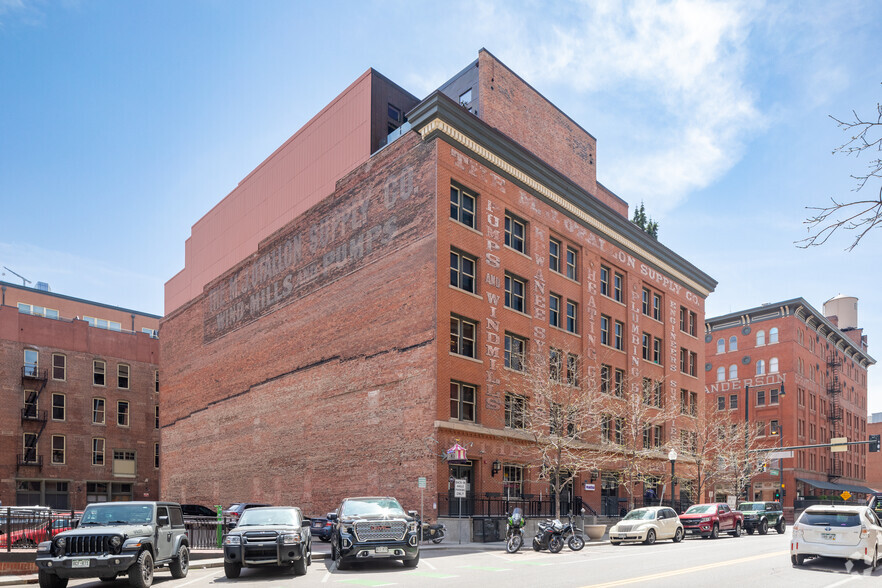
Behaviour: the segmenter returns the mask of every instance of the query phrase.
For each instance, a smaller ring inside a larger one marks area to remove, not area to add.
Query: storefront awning
[[[826,481],[798,478],[797,476],[796,480],[817,488],[825,490],[833,490],[841,493],[843,491],[848,491],[852,493],[858,493],[869,494],[875,492],[875,491],[867,487],[848,484],[836,483]]]

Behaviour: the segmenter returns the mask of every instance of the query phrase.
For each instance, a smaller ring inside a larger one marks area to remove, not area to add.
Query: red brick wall
[[[867,456],[867,486],[877,491],[882,492],[882,452],[868,453]],[[867,436],[873,434],[878,435],[882,435],[882,422],[867,423]]]
[[[154,411],[158,398],[154,391],[154,372],[159,366],[159,342],[145,334],[119,333],[91,327],[83,321],[68,322],[21,314],[14,307],[0,307],[0,404],[7,409],[0,411],[0,476],[0,499],[6,505],[15,505],[15,480],[48,480],[69,482],[71,507],[80,509],[86,505],[86,481],[134,483],[135,499],[158,498],[158,471],[154,467],[154,443],[159,442],[159,431],[154,428]],[[32,386],[21,381],[24,348],[38,350],[39,368],[48,370],[49,378],[38,400],[40,410],[50,411],[47,424],[39,440],[38,455],[43,457],[43,469],[27,466],[16,471],[16,455],[21,454],[23,432],[37,432],[40,423],[22,422],[20,410],[24,402],[24,389]],[[133,478],[114,477],[112,473],[113,449],[137,451],[137,475]],[[51,464],[51,435],[64,435],[66,439],[66,464]],[[91,466],[91,442],[94,437],[106,438],[105,466]],[[65,380],[52,379],[52,353],[65,354],[67,371]],[[92,400],[95,396],[106,399],[105,425],[92,424]],[[63,421],[51,420],[52,393],[65,394],[65,417]],[[96,358],[106,362],[106,386],[93,386],[93,362]],[[117,426],[117,401],[129,402],[130,427]],[[118,389],[117,368],[122,362],[130,366],[129,389]]]
[[[387,494],[398,496],[409,509],[418,506],[417,477],[426,473],[431,459],[424,438],[430,435],[434,412],[434,267],[434,144],[420,144],[415,133],[404,137],[338,182],[334,195],[318,204],[261,244],[258,252],[207,286],[204,294],[166,318],[163,324],[164,381],[161,396],[164,452],[162,494],[167,499],[206,504],[224,504],[244,500],[297,505],[310,514],[331,511],[346,495]],[[258,268],[279,268],[266,255],[299,236],[300,254],[284,258],[293,264],[269,277]],[[369,234],[373,242],[359,259],[353,254],[352,239]],[[266,278],[255,288],[244,288],[254,274]],[[269,291],[253,306],[250,296]]]
[[[628,216],[628,204],[597,184],[596,159],[596,140],[588,133],[487,51],[483,50],[479,54],[479,116],[490,125],[495,127],[603,202],[624,216]]]

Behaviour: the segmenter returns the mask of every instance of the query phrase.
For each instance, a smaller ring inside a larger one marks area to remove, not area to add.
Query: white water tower
[[[841,330],[858,327],[858,298],[840,294],[824,303],[823,311],[825,317],[838,316],[838,328]]]

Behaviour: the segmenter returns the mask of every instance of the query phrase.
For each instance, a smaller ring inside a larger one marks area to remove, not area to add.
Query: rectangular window
[[[117,422],[118,426],[125,427],[129,427],[129,403],[126,401],[118,401],[117,406]]]
[[[526,340],[518,336],[506,333],[505,338],[505,367],[509,368],[516,371],[524,371],[525,367],[526,353]]]
[[[642,313],[647,316],[651,315],[650,314],[650,306],[651,292],[647,288],[643,288],[642,295]]]
[[[624,341],[623,337],[624,331],[624,325],[621,321],[616,321],[614,326],[615,330],[614,337],[614,347],[619,350],[624,350]]]
[[[614,275],[613,297],[616,301],[623,302],[623,275],[617,272]]]
[[[93,398],[92,403],[92,424],[105,424],[105,398]]]
[[[130,368],[127,364],[118,364],[118,388],[123,389],[129,389]]]
[[[54,393],[52,395],[52,420],[61,421],[65,420],[66,404],[66,399],[64,394]]]
[[[115,476],[134,477],[136,473],[136,453],[133,451],[129,451],[113,450],[113,475]]]
[[[756,432],[757,436],[761,436],[759,437],[765,436],[766,430],[765,422],[763,421],[757,421],[756,426]]]
[[[560,272],[560,262],[561,242],[554,238],[550,238],[549,243],[549,268],[553,271]]]
[[[476,422],[476,387],[472,385],[456,382],[451,382],[450,387],[450,418],[454,420]]]
[[[452,250],[450,254],[450,284],[453,286],[474,294],[476,284],[475,280],[476,262],[475,258],[460,252]]]
[[[725,410],[725,397],[723,396],[718,396],[717,401],[717,410],[720,411]]]
[[[622,445],[625,431],[625,422],[624,418],[620,417],[615,417],[615,443],[618,445]]]
[[[116,331],[121,331],[121,323],[114,321],[106,320],[88,316],[84,316],[83,320],[87,321],[90,326],[98,328]]]
[[[573,354],[567,354],[567,367],[566,380],[568,385],[573,386],[578,386],[579,377],[578,374],[578,357]]]
[[[154,443],[154,468],[157,469],[161,466],[159,464],[160,462],[159,443]]]
[[[525,307],[526,284],[524,280],[508,274],[505,274],[505,306],[519,312],[526,312]]]
[[[561,308],[561,296],[551,293],[549,299],[549,325],[560,328],[561,324],[560,312]]]
[[[577,261],[577,252],[574,248],[567,247],[566,256],[566,273],[567,277],[573,280],[578,280]]]
[[[63,381],[66,380],[66,356],[61,354],[52,354],[53,367],[52,378],[55,380],[59,380]]]
[[[505,236],[504,243],[511,248],[522,253],[526,253],[525,239],[526,233],[526,223],[510,214],[508,212],[505,216]]]
[[[615,372],[615,395],[618,397],[624,397],[625,378],[625,374],[624,370],[616,369]]]
[[[651,338],[649,334],[644,332],[642,335],[642,359],[649,361],[651,357]]]
[[[601,344],[609,346],[612,340],[611,325],[611,321],[610,317],[601,314],[600,322],[600,326]]]
[[[94,465],[103,466],[105,462],[104,460],[105,450],[105,439],[101,438],[92,438],[92,458],[91,463]]]
[[[104,386],[105,384],[106,362],[99,360],[93,360],[93,385],[100,386]]]
[[[680,414],[688,414],[689,409],[688,404],[689,398],[688,391],[684,389],[680,389]]]
[[[387,113],[388,117],[396,122],[400,122],[401,113],[399,109],[391,104],[387,104]]]
[[[697,336],[697,313],[690,311],[689,314],[689,328],[688,333],[694,337]]]
[[[514,465],[505,464],[503,467],[503,493],[505,497],[519,497],[523,496],[523,482],[524,480],[523,467]]]
[[[456,354],[474,358],[476,357],[476,340],[477,324],[467,319],[451,316],[450,322],[451,328],[451,335],[450,352]]]
[[[23,433],[23,458],[26,463],[34,463],[38,461],[38,437],[36,433]]]
[[[779,402],[779,393],[777,388],[772,388],[774,389],[770,389],[769,396],[769,405],[777,405]]]
[[[697,416],[698,393],[692,392],[690,394],[690,416]]]
[[[549,378],[554,381],[560,382],[562,378],[563,366],[562,361],[562,352],[559,350],[554,348],[550,348],[549,359]]]
[[[155,392],[158,393],[160,389],[159,386],[159,374],[158,370],[154,370],[154,384]]]
[[[610,287],[609,280],[610,270],[608,267],[601,265],[600,272],[600,293],[605,296],[610,296]]]
[[[661,296],[658,294],[653,294],[653,308],[652,317],[656,320],[661,321]]]
[[[159,430],[160,426],[159,411],[159,407],[157,404],[154,408],[154,417],[155,421],[154,428]]]
[[[65,436],[61,435],[52,435],[52,451],[51,460],[53,464],[65,464]]]
[[[524,396],[508,393],[505,394],[505,427],[516,429],[526,429],[527,404],[527,400]]]
[[[24,375],[29,376],[38,376],[39,366],[39,354],[36,350],[30,349],[24,349]]]
[[[606,394],[610,393],[611,377],[611,372],[612,368],[608,365],[602,364],[600,370],[600,387],[601,393]]]
[[[685,374],[688,366],[687,350],[681,347],[679,357],[680,355],[680,371]]]
[[[757,398],[756,402],[757,406],[764,406],[766,402],[765,395],[765,391],[763,390],[757,390],[756,395]]]
[[[577,333],[577,305],[575,302],[568,300],[567,303],[567,322],[566,331],[573,333]]]
[[[451,186],[451,199],[450,218],[455,220],[471,228],[476,228],[475,220],[476,198],[474,195],[455,186]]]
[[[23,405],[25,418],[32,419],[36,419],[38,416],[38,405],[39,403],[36,391],[25,389],[23,397],[24,402]]]
[[[657,364],[661,365],[662,349],[662,339],[655,337],[653,340],[653,356],[652,361]]]
[[[697,353],[693,352],[689,352],[689,365],[688,374],[694,377],[697,377]]]
[[[738,396],[737,394],[733,394],[729,396],[729,408],[732,409],[737,409],[738,407]]]
[[[612,420],[609,415],[602,415],[601,420],[601,440],[607,443],[611,442],[611,430]]]

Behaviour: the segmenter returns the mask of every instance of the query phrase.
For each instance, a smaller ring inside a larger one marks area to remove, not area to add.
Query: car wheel
[[[754,533],[754,528],[752,527],[750,527],[746,529],[747,534],[749,535],[753,535]]]
[[[874,573],[878,567],[878,546],[874,551],[872,563],[871,564],[871,568]]]
[[[312,562],[311,559],[311,554],[312,556],[311,549],[311,539],[308,545],[308,549],[306,557],[307,566],[310,566]]]
[[[552,553],[558,553],[562,550],[564,543],[562,537],[558,536],[553,536],[549,541],[548,549]]]
[[[714,524],[713,526],[710,534],[710,538],[715,539],[719,538],[719,528],[718,524]]]
[[[654,529],[650,529],[647,533],[645,540],[643,542],[644,544],[649,545],[654,544],[656,539],[656,534]]]
[[[568,543],[568,547],[573,551],[579,551],[584,547],[585,543],[583,537],[576,535],[574,535],[569,538]]]
[[[762,519],[759,526],[758,532],[762,535],[766,535],[768,531],[768,522],[764,519]]]
[[[189,548],[185,545],[181,545],[178,551],[177,557],[170,562],[169,569],[174,579],[181,579],[187,576],[189,568]]]
[[[416,568],[419,562],[419,558],[420,556],[418,552],[417,556],[412,559],[407,559],[403,560],[403,564],[405,568],[410,568],[408,569]]]
[[[152,554],[147,550],[141,552],[136,561],[128,570],[128,580],[130,585],[134,588],[148,588],[152,585],[154,568]]]
[[[784,534],[786,529],[786,523],[783,517],[782,516],[775,528],[778,534]]]
[[[346,570],[348,567],[348,563],[343,560],[342,552],[333,544],[332,550],[337,555],[332,557],[335,562],[337,570],[340,571]]]
[[[734,531],[730,534],[734,537],[740,537],[742,532],[741,522],[736,522],[736,526]]]
[[[677,529],[673,538],[673,543],[677,543],[681,542],[684,536],[684,532],[682,528],[677,528]]]
[[[796,567],[802,564],[796,555],[791,555],[791,560],[792,566]]]
[[[292,570],[295,576],[304,576],[307,572],[307,564],[306,555],[304,554],[301,558],[295,561],[292,566]]]
[[[66,588],[69,579],[59,577],[59,576],[40,570],[38,573],[38,579],[40,588]]]
[[[241,572],[241,564],[228,562],[224,561],[224,570],[225,576],[229,579],[233,579],[238,578]]]

